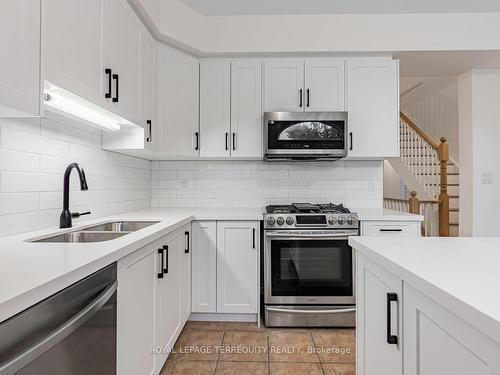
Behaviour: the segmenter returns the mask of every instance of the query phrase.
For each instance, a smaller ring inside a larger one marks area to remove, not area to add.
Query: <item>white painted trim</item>
[[[240,314],[218,313],[192,313],[188,319],[190,321],[214,321],[219,322],[217,321],[240,322],[258,322],[258,314]]]

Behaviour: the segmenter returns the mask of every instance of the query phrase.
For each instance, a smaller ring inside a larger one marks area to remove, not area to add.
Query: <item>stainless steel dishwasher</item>
[[[116,373],[116,295],[117,286],[116,264],[113,264],[79,281],[0,324],[0,375],[14,374],[31,375],[89,375],[108,375]]]

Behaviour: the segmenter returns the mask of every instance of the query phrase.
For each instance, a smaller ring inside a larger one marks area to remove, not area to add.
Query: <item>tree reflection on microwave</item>
[[[307,122],[300,122],[289,127],[279,134],[278,140],[284,140],[282,141],[291,140],[317,141],[328,140],[342,140],[343,136],[342,131],[330,125],[321,122],[309,121]]]

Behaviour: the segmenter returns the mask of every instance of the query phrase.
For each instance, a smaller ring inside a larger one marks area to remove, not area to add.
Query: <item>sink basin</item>
[[[100,242],[112,240],[124,236],[130,232],[101,232],[79,231],[71,232],[49,237],[36,240],[30,242],[58,243],[87,243]]]
[[[105,223],[83,229],[83,231],[106,232],[131,232],[139,230],[150,226],[159,222],[157,221],[119,221],[113,222]]]

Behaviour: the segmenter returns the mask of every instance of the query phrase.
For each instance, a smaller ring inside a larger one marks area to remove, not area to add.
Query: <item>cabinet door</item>
[[[337,58],[325,59],[310,59],[305,61],[305,111],[345,111],[345,74],[344,59],[335,59]]]
[[[258,277],[259,232],[258,227],[258,222],[232,221],[219,221],[217,224],[217,313],[258,313],[258,304],[257,302],[259,286]]]
[[[39,75],[40,69],[40,0],[16,0],[14,1],[2,1],[0,16],[0,60],[2,65],[0,71],[0,116],[16,116],[39,115],[40,99]]]
[[[156,314],[157,336],[156,345],[163,347],[173,347],[178,336],[182,328],[181,310],[180,306],[181,300],[180,296],[181,290],[181,252],[184,253],[184,232],[176,232],[171,236],[167,236],[160,244],[160,248],[164,249],[164,270],[163,277],[159,279],[157,290],[157,307]],[[156,360],[156,367],[161,369],[168,355],[166,352],[155,356]]]
[[[357,267],[356,300],[357,308],[356,331],[356,367],[356,375],[375,375],[402,374],[403,369],[401,336],[402,328],[402,281],[365,257],[357,253]],[[398,342],[394,344],[388,344],[388,333],[395,336]],[[398,301],[387,302],[393,296],[397,296]],[[391,317],[390,333],[387,329],[389,324],[388,317]]]
[[[236,60],[231,62],[231,156],[236,157],[249,157],[262,158],[262,130],[263,126],[262,109],[262,91],[261,62],[257,60]]]
[[[205,157],[217,157],[230,156],[230,108],[231,104],[230,100],[230,62],[225,60],[223,61],[200,61],[200,135],[201,139],[200,150],[200,156]]]
[[[109,29],[109,66],[112,70],[113,75],[112,90],[113,99],[111,101],[113,111],[119,114],[128,120],[137,124],[142,124],[140,117],[141,93],[141,35],[142,23],[129,5],[126,0],[110,0]]]
[[[156,337],[155,304],[156,296],[157,276],[160,265],[158,261],[157,243],[153,243],[131,254],[118,262],[117,325],[117,374],[152,374],[157,373],[155,365],[155,356],[150,354],[148,348],[155,344]]]
[[[157,65],[156,42],[146,29],[142,28],[142,92],[142,117],[143,121],[141,125],[144,127],[144,148],[150,151],[154,151],[157,134],[156,107]]]
[[[451,375],[460,374],[491,375],[500,373],[500,345],[494,342],[486,335],[476,330],[467,323],[420,292],[405,283],[404,292],[404,375]]]
[[[109,0],[91,0],[83,2],[79,0],[45,0],[43,4],[44,72],[44,79],[98,105],[105,106],[109,105],[104,96],[110,88],[105,72],[107,55],[107,32],[106,27],[109,15]]]
[[[157,153],[171,157],[182,157],[193,158],[198,155],[198,148],[196,142],[197,134],[199,137],[199,64],[195,58],[164,45],[158,45],[158,128]]]
[[[192,223],[192,306],[192,312],[199,313],[205,313],[209,312],[214,313],[217,311],[216,301],[217,295],[216,285],[217,265],[217,227],[215,221],[196,221]]]
[[[348,153],[348,157],[371,158],[399,157],[399,77],[398,60],[381,59],[356,59],[348,60],[347,85],[348,102],[347,106],[349,115],[348,126],[351,140]]]
[[[186,322],[189,317],[191,313],[191,254],[192,250],[191,235],[191,227],[190,225],[184,228],[185,240],[183,250],[181,253],[181,302],[180,304],[182,325]]]
[[[303,60],[267,60],[265,63],[265,111],[269,112],[276,111],[303,111],[304,109],[304,62]]]

